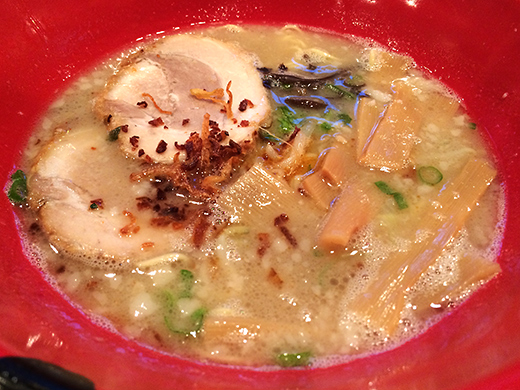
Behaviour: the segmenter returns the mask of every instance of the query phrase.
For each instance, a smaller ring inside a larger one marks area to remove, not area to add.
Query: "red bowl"
[[[507,221],[499,261],[503,269],[502,274],[478,292],[452,314],[420,336],[393,350],[325,369],[311,369],[268,372],[203,364],[178,359],[146,348],[96,326],[45,282],[40,271],[30,264],[23,254],[11,206],[5,196],[0,198],[0,231],[3,255],[0,261],[0,354],[41,358],[86,376],[94,381],[98,389],[354,389],[512,389],[520,382],[520,265],[520,176],[517,171],[520,165],[520,3],[515,0],[314,0],[258,0],[249,2],[232,0],[160,0],[152,2],[140,0],[30,1],[7,0],[0,4],[0,28],[3,49],[0,58],[0,77],[2,81],[0,177],[7,181],[35,124],[48,105],[76,77],[105,56],[143,37],[153,36],[159,31],[186,30],[195,26],[217,23],[266,23],[278,25],[292,23],[367,37],[415,58],[419,66],[443,81],[462,97],[469,112],[484,131],[499,162],[500,177],[506,189]]]

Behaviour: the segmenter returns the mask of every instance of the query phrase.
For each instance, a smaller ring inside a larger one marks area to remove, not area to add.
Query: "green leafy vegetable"
[[[275,109],[278,114],[278,121],[283,134],[291,134],[295,127],[295,117],[288,107],[282,106]]]
[[[276,362],[279,366],[286,367],[290,367],[305,366],[310,364],[311,353],[308,351],[304,352],[298,353],[282,353],[276,357]]]
[[[408,207],[408,205],[402,194],[393,190],[389,185],[382,181],[379,181],[374,183],[383,193],[394,197],[394,199],[399,209],[404,209]]]
[[[442,181],[443,177],[442,173],[436,168],[432,166],[424,166],[418,169],[418,175],[420,179],[423,183],[433,186],[441,181]]]
[[[9,199],[13,203],[22,203],[26,201],[27,195],[27,186],[26,175],[22,170],[18,170],[12,174],[11,177],[12,182],[7,194]]]
[[[117,140],[120,132],[122,128],[122,126],[119,126],[109,131],[107,138],[108,141],[113,142]]]
[[[473,130],[477,128],[477,124],[473,122],[470,122],[468,125],[469,128]]]

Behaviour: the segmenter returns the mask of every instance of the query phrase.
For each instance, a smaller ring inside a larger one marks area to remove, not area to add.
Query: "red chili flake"
[[[279,216],[275,218],[274,223],[275,226],[279,228],[279,229],[291,246],[296,247],[297,247],[297,242],[295,238],[290,232],[288,228],[285,225],[289,218],[286,214],[280,214]]]
[[[91,147],[91,150],[97,150],[97,148],[95,147]]]
[[[189,118],[185,118],[187,119],[183,119],[182,122],[182,126],[184,126],[188,124],[189,124],[190,120]]]
[[[90,280],[86,285],[86,288],[91,291],[95,290],[98,284],[98,281],[94,280]]]
[[[141,108],[146,108],[148,107],[148,103],[145,101],[141,101],[137,103],[137,107],[138,106]]]
[[[164,125],[164,123],[161,117],[159,117],[157,118],[152,120],[148,122],[151,125],[155,127],[158,127]]]
[[[282,233],[292,247],[297,247],[297,243],[296,239],[290,232],[286,226],[279,226],[279,228]]]
[[[152,164],[154,162],[152,158],[148,155],[146,154],[144,158],[144,159],[147,163]]]
[[[242,120],[239,125],[241,127],[245,127],[249,126],[249,121],[247,120]]]
[[[132,136],[129,140],[131,145],[135,148],[139,147],[138,146],[139,140],[139,136]]]
[[[138,157],[142,157],[145,153],[143,149],[139,149],[138,153]]]
[[[274,223],[275,226],[280,226],[284,224],[289,220],[289,217],[285,214],[280,214],[279,216],[275,218]]]
[[[259,257],[263,257],[266,252],[270,247],[271,246],[271,242],[270,237],[268,233],[258,233],[258,235],[259,245],[257,249],[257,253]]]
[[[243,99],[239,104],[238,110],[242,112],[246,110],[248,108],[253,108],[254,106],[254,105],[251,101],[247,99]]]
[[[167,147],[168,144],[163,140],[161,140],[158,145],[156,149],[156,152],[159,154],[164,153],[166,151]]]
[[[121,132],[126,133],[128,132],[128,125],[123,125],[120,130]]]
[[[283,280],[282,280],[274,269],[275,268],[271,268],[268,275],[268,280],[277,287],[281,287],[283,283]]]

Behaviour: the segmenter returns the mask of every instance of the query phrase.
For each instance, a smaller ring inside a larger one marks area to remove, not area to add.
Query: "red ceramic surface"
[[[520,379],[520,157],[520,2],[512,0],[259,0],[253,1],[231,0],[110,0],[71,1],[67,0],[2,0],[0,4],[1,53],[0,58],[1,104],[0,180],[6,181],[34,124],[50,102],[76,77],[106,55],[143,37],[178,27],[183,31],[194,26],[216,23],[293,23],[371,38],[391,48],[413,56],[421,67],[444,81],[460,95],[481,129],[487,130],[492,147],[498,158],[501,177],[507,192],[507,225],[500,259],[504,272],[447,318],[419,337],[394,350],[332,368],[269,372],[204,365],[181,360],[150,350],[97,327],[46,284],[38,270],[31,266],[22,253],[11,207],[6,198],[0,196],[0,354],[43,358],[91,378],[100,390],[127,389],[464,389],[516,388]]]

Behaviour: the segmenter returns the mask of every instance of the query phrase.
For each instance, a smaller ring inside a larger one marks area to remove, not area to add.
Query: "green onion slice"
[[[187,335],[198,332],[202,329],[203,324],[205,315],[207,311],[205,308],[199,308],[191,314],[189,318],[184,320],[174,319],[169,316],[164,316],[164,319],[167,329],[173,333]]]
[[[192,289],[194,282],[194,276],[192,272],[188,270],[184,269],[183,268],[180,272],[181,282],[183,286],[183,288],[180,292],[179,294],[179,298],[191,298],[192,294]]]
[[[308,351],[304,352],[296,353],[282,353],[276,357],[276,362],[279,366],[284,367],[290,367],[305,366],[310,364],[311,353]]]
[[[401,193],[395,191],[386,183],[382,181],[379,181],[374,183],[384,194],[388,195],[393,196],[396,203],[399,209],[404,209],[408,208],[408,205],[404,197]]]
[[[436,168],[432,166],[424,166],[418,169],[418,175],[420,179],[423,183],[433,186],[441,181],[442,181],[443,177],[442,173]]]
[[[200,331],[203,325],[204,319],[207,312],[207,309],[203,307],[197,309],[188,317],[183,317],[178,305],[178,300],[182,298],[192,298],[192,290],[195,280],[194,274],[190,271],[183,268],[180,272],[180,285],[181,287],[177,294],[173,293],[168,290],[164,290],[165,306],[167,313],[164,317],[164,322],[169,331],[173,333],[180,334],[189,335]]]

